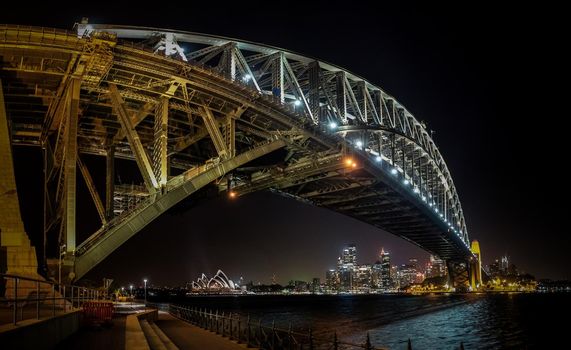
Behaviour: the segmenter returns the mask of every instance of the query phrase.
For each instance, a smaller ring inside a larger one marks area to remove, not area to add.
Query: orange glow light
[[[355,168],[357,167],[357,164],[356,163],[352,163],[352,167]]]
[[[346,164],[350,166],[354,164],[352,159],[351,158],[347,158],[345,162],[346,162]]]
[[[229,192],[229,197],[231,198],[235,198],[237,196],[236,192],[232,191]]]

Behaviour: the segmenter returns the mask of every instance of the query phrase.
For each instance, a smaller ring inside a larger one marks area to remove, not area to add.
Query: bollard
[[[410,337],[408,340],[407,350],[412,350],[412,347]]]

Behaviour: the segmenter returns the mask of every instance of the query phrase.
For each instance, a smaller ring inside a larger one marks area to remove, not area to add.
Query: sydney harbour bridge
[[[266,190],[329,209],[367,223],[398,236],[447,261],[452,281],[458,288],[476,287],[480,280],[479,248],[472,251],[462,207],[451,174],[429,131],[405,107],[378,86],[338,66],[275,47],[209,35],[151,28],[90,24],[84,21],[69,31],[47,28],[0,25],[0,136],[2,196],[2,245],[8,252],[8,272],[34,274],[35,248],[31,246],[20,218],[11,150],[13,146],[34,146],[43,150],[44,190],[37,198],[44,206],[44,251],[49,258],[62,254],[64,280],[78,280],[156,218],[186,198],[209,186],[232,198],[256,191]],[[99,230],[79,235],[76,231],[78,177],[82,177],[101,223]],[[140,183],[130,186],[116,183],[116,168],[127,164],[136,170]],[[84,159],[96,156],[106,159],[104,171],[94,171]],[[105,188],[97,188],[95,176],[105,176]]]

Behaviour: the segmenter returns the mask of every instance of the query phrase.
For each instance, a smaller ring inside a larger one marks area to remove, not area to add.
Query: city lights
[[[391,174],[396,175],[398,172],[396,168],[392,168],[391,170]]]

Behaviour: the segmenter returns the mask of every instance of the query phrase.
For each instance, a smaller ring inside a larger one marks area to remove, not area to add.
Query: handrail
[[[291,323],[288,329],[278,328],[273,321],[270,326],[263,325],[261,320],[255,321],[251,320],[249,316],[245,319],[236,313],[221,313],[217,310],[208,312],[205,308],[188,307],[169,304],[168,311],[171,315],[189,323],[216,333],[245,345],[265,349],[335,349],[350,349],[383,350],[387,349],[372,347],[368,333],[365,343],[359,344],[338,340],[336,332],[330,339],[314,336],[310,328],[307,333],[292,330]]]
[[[40,305],[45,305],[51,303],[51,316],[55,318],[57,309],[63,313],[80,309],[84,302],[92,300],[107,299],[107,292],[91,288],[71,285],[65,285],[55,282],[11,274],[0,274],[2,281],[6,281],[3,285],[7,294],[9,292],[8,288],[12,288],[13,297],[0,299],[0,303],[5,304],[12,307],[12,324],[17,325],[19,321],[34,318],[38,320],[41,318],[41,310]],[[28,303],[35,303],[35,311],[34,315],[29,316],[24,315],[24,310]],[[35,282],[35,285],[25,288],[21,286],[21,281]],[[23,290],[28,290],[27,297],[20,297]],[[12,281],[13,286],[9,286],[9,281]],[[47,284],[48,291],[44,290]],[[35,297],[31,296],[35,293]]]

